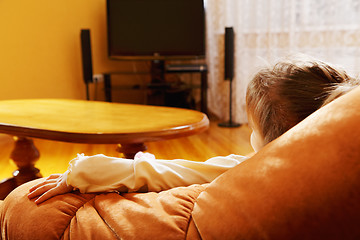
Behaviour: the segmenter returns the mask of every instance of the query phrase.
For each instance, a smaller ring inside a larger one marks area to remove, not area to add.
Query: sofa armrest
[[[206,190],[199,197],[193,211],[193,218],[202,238],[207,239],[353,239],[360,239],[360,125],[360,86],[352,91],[315,112],[302,122],[268,145],[247,161],[228,171],[212,182]]]

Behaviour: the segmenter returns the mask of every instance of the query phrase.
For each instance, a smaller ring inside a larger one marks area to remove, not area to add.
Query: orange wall
[[[91,35],[94,73],[115,70],[125,70],[133,67],[133,63],[110,61],[107,57],[106,30],[106,0],[15,0],[0,0],[0,7],[0,99],[33,98],[62,98],[85,99],[85,88],[82,78],[82,72],[80,42],[80,28],[91,28]]]

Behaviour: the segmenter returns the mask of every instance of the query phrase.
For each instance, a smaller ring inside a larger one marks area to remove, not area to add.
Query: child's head
[[[285,61],[277,63],[275,66],[263,69],[259,71],[248,85],[246,97],[247,111],[250,125],[253,129],[252,140],[253,147],[256,150],[278,137],[325,104],[348,91],[359,84],[357,80],[350,77],[345,71],[337,69],[323,62],[314,60],[298,60],[294,61]]]

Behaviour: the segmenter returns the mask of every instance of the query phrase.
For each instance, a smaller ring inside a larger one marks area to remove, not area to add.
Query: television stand
[[[152,90],[158,94],[157,99],[155,95],[153,100],[151,99],[151,95],[148,103],[152,105],[161,105],[162,100],[163,96],[160,96],[167,90],[171,89],[171,84],[165,81],[165,75],[168,74],[195,73],[200,73],[201,80],[200,85],[200,110],[205,113],[207,113],[207,90],[208,86],[207,79],[207,72],[208,72],[206,64],[172,64],[166,65],[164,60],[153,60],[151,63],[151,70],[147,74],[151,74],[151,83],[146,86],[139,89],[148,90]],[[111,82],[111,75],[115,75],[126,74],[125,72],[109,72],[104,74],[104,80],[105,98],[107,102],[112,102],[112,92],[113,90]]]

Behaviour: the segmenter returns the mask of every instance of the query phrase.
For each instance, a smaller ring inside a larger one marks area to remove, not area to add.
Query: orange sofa
[[[357,88],[314,113],[282,136],[269,144],[247,161],[228,171],[209,184],[181,187],[161,192],[116,194],[112,193],[87,194],[71,193],[55,197],[38,206],[26,198],[27,191],[36,181],[30,182],[15,189],[5,200],[0,202],[1,238],[6,239],[233,239],[352,239],[360,239],[360,88]]]

